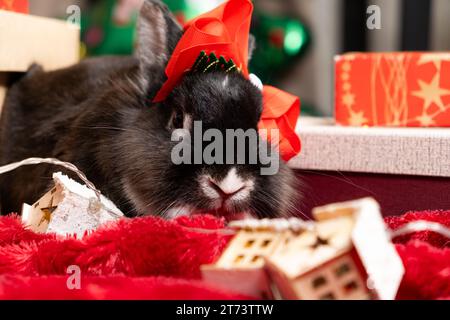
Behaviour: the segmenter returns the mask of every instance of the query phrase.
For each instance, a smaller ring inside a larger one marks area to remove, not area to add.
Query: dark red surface
[[[351,200],[369,196],[373,197],[380,203],[382,210],[384,216],[400,215],[406,212],[411,211],[450,209],[450,178],[427,177],[415,176],[336,172],[314,171],[299,171],[298,176],[302,183],[301,190],[303,194],[303,198],[298,207],[303,213],[309,215],[312,208],[318,206],[336,202]]]

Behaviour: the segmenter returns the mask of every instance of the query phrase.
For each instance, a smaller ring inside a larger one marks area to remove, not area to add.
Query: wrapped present
[[[73,24],[55,19],[45,18],[31,15],[27,15],[2,9],[6,7],[6,3],[8,3],[8,8],[15,8],[20,9],[19,2],[24,4],[28,1],[14,1],[0,0],[0,113],[6,94],[8,87],[8,78],[10,73],[22,72],[26,72],[32,63],[36,63],[42,66],[44,69],[49,71],[70,66],[78,62],[80,49],[79,34],[79,27]],[[12,7],[12,3],[17,3],[13,6]]]
[[[25,15],[7,11],[0,10],[0,72],[26,72],[31,64],[36,63],[40,65],[46,70],[52,70],[69,66],[79,61],[79,27],[73,24],[63,21],[30,15]]]
[[[450,127],[450,53],[424,52],[396,52],[394,53],[349,53],[335,57],[336,87],[335,100],[336,122],[341,125],[352,126],[387,126],[410,127]]]
[[[17,12],[22,13],[28,13],[29,11],[29,5],[28,0],[0,0],[0,10],[5,10]]]

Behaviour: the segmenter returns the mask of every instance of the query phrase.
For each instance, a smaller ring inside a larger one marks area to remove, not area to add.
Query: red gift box
[[[335,71],[336,75],[335,115],[337,124],[349,126],[392,126],[425,127],[450,127],[450,53],[424,52],[396,52],[394,53],[349,53],[336,57]]]
[[[5,10],[17,12],[22,13],[28,13],[29,11],[29,5],[28,0],[0,0],[0,10]]]

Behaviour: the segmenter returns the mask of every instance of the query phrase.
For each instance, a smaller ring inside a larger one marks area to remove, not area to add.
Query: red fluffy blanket
[[[200,278],[199,265],[210,263],[218,257],[231,237],[219,232],[200,232],[199,229],[217,230],[224,227],[224,221],[210,216],[183,217],[173,221],[166,221],[152,217],[123,220],[107,225],[80,240],[74,239],[64,239],[51,235],[36,234],[23,227],[16,216],[0,217],[0,299],[242,299],[249,298],[203,283]],[[404,263],[406,271],[398,296],[399,299],[450,299],[450,240],[428,231],[414,234],[395,239],[397,249]],[[394,229],[410,221],[419,219],[435,221],[450,227],[450,211],[410,213],[400,217],[386,218],[387,224]],[[78,266],[81,271],[81,289],[69,290],[67,284],[68,276],[67,271],[68,266]]]

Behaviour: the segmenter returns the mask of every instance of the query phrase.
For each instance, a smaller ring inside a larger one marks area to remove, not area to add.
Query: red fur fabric
[[[171,222],[152,217],[123,220],[105,226],[82,239],[65,239],[50,235],[38,235],[23,227],[16,216],[0,217],[0,299],[240,299],[247,298],[202,282],[200,278],[200,266],[214,261],[224,249],[231,237],[217,231],[225,226],[223,220],[208,216],[183,217]],[[398,299],[450,299],[450,241],[433,233],[425,232],[396,239],[398,251],[405,265],[406,273],[398,295]],[[446,212],[432,212],[412,213],[396,218],[386,218],[387,224],[394,229],[412,220],[423,219],[435,221],[450,226],[450,211]],[[69,290],[67,284],[67,267],[72,265],[79,266],[82,272],[81,290]],[[210,232],[199,232],[199,229],[206,229]]]
[[[425,231],[423,232],[417,232],[406,236],[402,236],[395,239],[396,247],[405,267],[405,274],[398,295],[397,299],[450,299],[450,239],[433,232]],[[423,212],[412,212],[399,217],[389,217],[385,219],[388,226],[394,230],[409,222],[417,220],[424,220],[437,222],[450,228],[450,211],[425,211]]]

